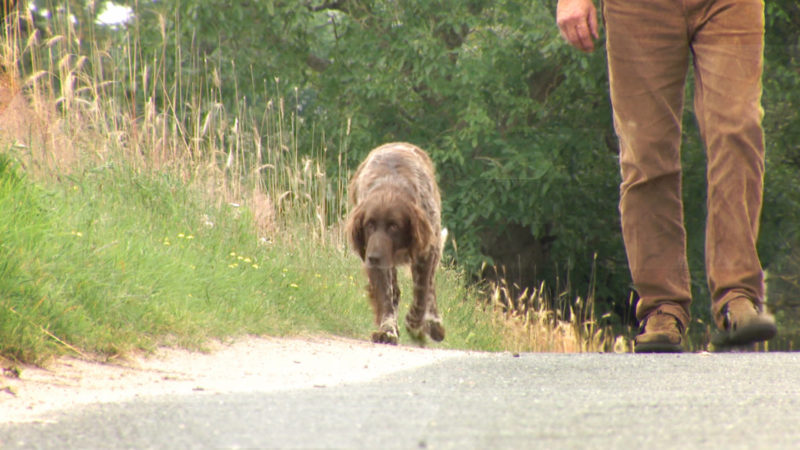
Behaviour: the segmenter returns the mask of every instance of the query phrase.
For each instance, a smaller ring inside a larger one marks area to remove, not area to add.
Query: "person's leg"
[[[726,322],[729,303],[735,299],[747,298],[759,312],[763,310],[764,290],[763,272],[756,249],[762,201],[764,170],[764,141],[761,123],[763,112],[760,102],[762,90],[761,79],[763,59],[764,7],[762,0],[690,0],[692,42],[696,78],[695,111],[708,155],[708,186],[706,244],[706,269],[712,300],[712,314],[720,329],[730,328],[731,324]]]
[[[679,320],[683,327],[689,323],[691,295],[681,192],[680,144],[684,89],[689,60],[689,44],[686,18],[681,3],[671,0],[604,0],[610,87],[615,127],[620,140],[620,161],[622,180],[620,191],[620,208],[623,236],[634,286],[639,296],[636,313],[640,323],[657,311],[668,314]]]

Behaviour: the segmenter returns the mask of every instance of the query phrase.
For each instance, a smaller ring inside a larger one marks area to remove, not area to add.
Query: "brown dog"
[[[398,339],[397,313],[400,296],[397,278],[397,265],[410,264],[414,285],[413,302],[406,317],[406,328],[415,339],[422,340],[427,336],[436,341],[443,341],[445,333],[437,308],[434,280],[435,271],[441,257],[441,202],[432,162],[428,155],[418,147],[405,143],[389,143],[372,150],[358,168],[349,185],[349,199],[354,206],[347,223],[347,231],[354,249],[362,259],[369,281],[369,294],[379,329],[371,335],[373,342],[396,344]]]

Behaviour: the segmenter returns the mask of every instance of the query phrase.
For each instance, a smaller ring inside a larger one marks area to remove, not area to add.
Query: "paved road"
[[[62,415],[52,424],[0,425],[0,448],[359,448],[703,448],[800,448],[800,353],[733,353],[723,354],[646,355],[580,354],[469,355],[408,372],[397,373],[374,382],[282,392],[243,394],[202,394],[87,407]]]

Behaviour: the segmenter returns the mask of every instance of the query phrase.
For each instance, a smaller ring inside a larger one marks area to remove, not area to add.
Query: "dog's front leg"
[[[437,254],[432,254],[419,258],[412,263],[412,276],[414,284],[414,300],[406,316],[406,326],[411,336],[420,341],[424,341],[426,336],[438,342],[442,341],[445,336],[445,330],[438,312],[435,289],[435,282],[434,277],[439,258]]]
[[[368,268],[367,273],[369,280],[369,292],[374,310],[375,314],[376,323],[380,329],[372,333],[372,341],[378,343],[383,343],[397,345],[399,333],[397,326],[397,302],[399,299],[399,289],[396,289],[396,269]]]

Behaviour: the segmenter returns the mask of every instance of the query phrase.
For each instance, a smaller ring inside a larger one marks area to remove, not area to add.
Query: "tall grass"
[[[164,30],[158,57],[144,57],[136,29],[121,31],[109,41],[83,37],[66,13],[53,12],[48,29],[25,34],[17,27],[8,28],[0,53],[8,90],[23,100],[1,114],[18,119],[0,135],[0,356],[24,362],[41,362],[53,354],[72,353],[104,359],[163,344],[200,348],[210,338],[224,339],[245,334],[275,335],[325,333],[366,338],[372,325],[359,261],[346,247],[339,224],[345,212],[347,170],[340,155],[328,155],[322,138],[303,149],[297,136],[303,124],[284,98],[275,98],[260,112],[241,99],[232,107],[224,106],[218,68],[189,49],[188,57]],[[522,303],[539,306],[511,312],[500,300],[504,288],[497,286],[491,295],[469,287],[456,268],[445,267],[437,278],[438,295],[448,333],[444,346],[486,350],[591,351],[612,349],[611,337],[598,329],[586,309],[567,318],[548,313],[535,292]],[[196,78],[166,76],[166,55],[189,62]],[[407,273],[400,281],[407,300],[411,291]],[[346,149],[349,123],[338,138]]]
[[[503,326],[503,339],[504,347],[513,351],[556,352],[594,352],[603,351],[628,352],[632,350],[630,341],[623,336],[615,334],[611,326],[600,324],[597,319],[594,296],[590,291],[586,299],[579,297],[572,299],[567,297],[568,290],[554,299],[543,283],[537,288],[520,290],[515,286],[510,286],[501,278],[496,282],[492,283],[487,291],[495,312],[501,319]]]

